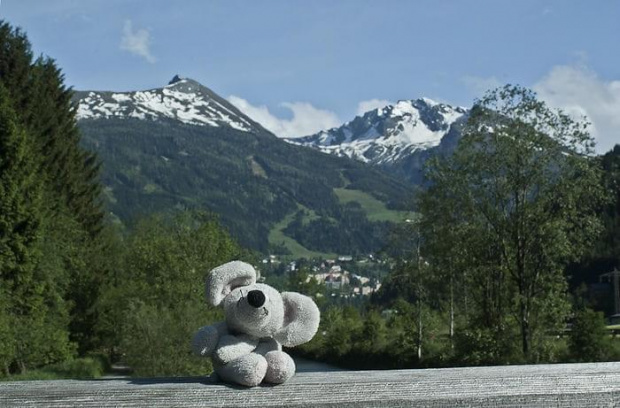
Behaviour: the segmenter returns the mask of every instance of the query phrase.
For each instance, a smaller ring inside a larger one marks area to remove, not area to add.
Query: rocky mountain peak
[[[227,126],[236,130],[248,132],[257,131],[264,131],[261,127],[227,101],[208,88],[194,80],[177,75],[164,87],[141,91],[125,92],[87,91],[76,92],[75,98],[78,105],[77,116],[78,120],[97,119],[111,119],[172,120],[192,125],[217,127]]]
[[[289,142],[315,148],[327,153],[350,157],[365,162],[382,165],[396,162],[416,151],[421,151],[436,147],[451,130],[454,124],[463,120],[467,113],[467,109],[434,101],[428,98],[421,98],[412,100],[400,100],[396,103],[369,111],[338,128],[331,129],[298,139],[288,139]]]
[[[172,85],[184,79],[177,74],[169,81],[168,85]]]

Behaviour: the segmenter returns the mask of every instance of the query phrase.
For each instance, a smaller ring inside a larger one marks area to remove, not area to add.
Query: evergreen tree
[[[33,283],[33,271],[39,256],[33,251],[40,236],[42,187],[38,174],[38,166],[31,143],[26,134],[17,124],[16,116],[10,105],[7,91],[0,85],[0,266],[0,273],[6,288],[12,292],[12,296],[16,302],[11,306],[16,310],[26,310],[28,307],[26,299],[20,299],[20,295],[27,295],[31,289],[29,285]]]
[[[69,325],[72,340],[78,342],[80,354],[96,346],[93,334],[97,318],[94,306],[99,294],[99,289],[108,272],[112,260],[110,234],[103,231],[104,227],[100,196],[101,189],[98,180],[99,164],[94,154],[83,149],[80,145],[80,134],[76,124],[75,109],[71,101],[73,92],[64,86],[63,75],[50,58],[39,58],[33,64],[32,81],[36,90],[27,122],[42,160],[41,176],[45,180],[47,211],[49,215],[46,220],[46,259],[47,275],[56,276],[64,282],[59,288],[70,307]]]
[[[2,94],[2,142],[0,152],[3,162],[1,171],[0,258],[2,288],[10,299],[5,314],[12,320],[15,355],[11,368],[19,370],[68,358],[75,351],[67,330],[72,329],[71,338],[78,341],[82,352],[93,346],[93,330],[97,317],[93,312],[101,281],[105,279],[108,264],[98,254],[107,254],[105,242],[100,237],[103,227],[103,212],[99,202],[100,186],[97,179],[99,166],[95,156],[81,148],[74,107],[71,101],[72,91],[63,84],[63,76],[51,59],[42,57],[33,62],[31,47],[25,34],[0,21],[0,85],[4,90]]]
[[[17,121],[34,140],[33,148],[38,150],[43,160],[39,175],[45,179],[46,190],[53,194],[47,201],[53,203],[55,212],[63,211],[58,206],[67,206],[70,212],[85,228],[93,236],[100,232],[103,226],[103,213],[100,200],[100,185],[98,181],[100,164],[94,154],[83,149],[80,145],[80,136],[75,117],[76,109],[72,101],[73,91],[64,85],[64,76],[51,58],[40,57],[34,62],[30,44],[25,34],[19,29],[13,29],[7,22],[0,22],[0,81],[8,92],[12,106],[17,115]]]
[[[18,122],[23,125],[26,118],[22,114],[30,111],[30,105],[32,102],[33,89],[31,80],[32,72],[32,55],[31,46],[24,32],[20,28],[15,29],[8,23],[0,20],[0,81],[4,86],[8,92],[13,108],[18,115]]]
[[[100,186],[98,179],[100,165],[94,153],[84,150],[80,145],[80,134],[76,123],[75,110],[71,100],[73,92],[64,85],[63,75],[53,60],[46,58],[38,58],[33,65],[32,83],[36,91],[26,119],[30,131],[35,138],[43,160],[43,171],[47,177],[50,193],[57,198],[55,202],[55,211],[62,211],[62,206],[66,206],[68,210],[91,236],[95,237],[102,229],[103,213],[100,200]]]
[[[31,340],[40,335],[39,331],[45,316],[43,290],[43,285],[37,279],[35,271],[40,257],[37,245],[41,235],[42,203],[42,185],[38,176],[38,166],[31,143],[23,129],[18,126],[16,116],[11,107],[8,94],[4,88],[0,87],[0,277],[2,288],[9,298],[8,311],[13,316],[14,340],[16,348],[15,362],[20,371],[24,371],[28,363],[32,362],[36,347],[32,347]]]
[[[0,285],[0,377],[8,375],[10,372],[10,367],[15,358],[15,338],[13,328],[14,328],[12,316],[9,309],[9,296],[2,288],[5,284]]]

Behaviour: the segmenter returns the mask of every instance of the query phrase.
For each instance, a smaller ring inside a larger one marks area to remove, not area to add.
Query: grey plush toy
[[[265,284],[256,283],[257,275],[252,265],[239,261],[233,261],[217,267],[209,273],[206,283],[206,296],[208,301],[215,306],[223,304],[226,321],[203,327],[194,336],[192,345],[195,353],[201,356],[211,356],[216,373],[222,380],[247,386],[255,386],[264,381],[273,384],[281,384],[294,375],[296,367],[291,357],[282,350],[282,346],[293,347],[310,341],[317,331],[320,318],[319,309],[311,298],[294,292],[280,292]]]

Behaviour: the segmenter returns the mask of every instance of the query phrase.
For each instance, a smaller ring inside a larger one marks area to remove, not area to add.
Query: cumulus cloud
[[[387,100],[377,99],[372,99],[370,100],[362,101],[358,103],[357,111],[357,115],[362,115],[365,113],[378,108],[382,108],[393,103]]]
[[[585,115],[591,123],[590,132],[597,142],[597,153],[603,153],[611,149],[615,144],[620,143],[620,80],[607,81],[598,77],[596,73],[584,66],[573,66],[563,65],[552,68],[550,72],[533,86],[539,97],[552,107],[563,109],[566,113],[576,116],[578,119]]]
[[[283,103],[280,105],[292,112],[292,119],[287,119],[279,118],[272,114],[265,105],[256,106],[244,99],[236,96],[229,96],[228,100],[245,114],[279,137],[283,137],[292,138],[310,135],[326,129],[340,126],[342,122],[335,113],[325,110],[319,109],[308,103],[303,102]]]
[[[120,49],[145,58],[150,63],[154,63],[156,60],[150,50],[151,41],[149,31],[145,29],[139,29],[134,31],[131,20],[126,20],[123,30],[123,35],[121,39]]]

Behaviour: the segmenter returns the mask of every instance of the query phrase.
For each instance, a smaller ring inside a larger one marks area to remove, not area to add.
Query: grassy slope
[[[410,213],[405,211],[397,211],[388,209],[385,204],[367,193],[359,190],[353,190],[342,188],[335,188],[334,191],[338,197],[341,203],[345,204],[354,201],[360,204],[366,213],[369,220],[372,221],[378,221],[401,222],[410,216]]]
[[[336,254],[319,252],[313,251],[306,248],[300,244],[294,239],[286,235],[283,230],[288,226],[295,216],[295,212],[289,214],[282,220],[278,223],[270,230],[268,238],[270,243],[276,245],[283,244],[291,253],[291,255],[285,256],[283,258],[297,259],[301,258],[305,258],[309,259],[314,258],[332,258],[336,257]],[[311,219],[316,216],[313,211],[310,211],[310,215],[307,219]]]
[[[344,188],[335,188],[334,192],[342,204],[353,202],[359,203],[370,221],[385,221],[399,223],[410,217],[412,213],[404,211],[397,211],[388,209],[385,204],[367,193],[359,190],[352,190]],[[334,258],[338,254],[318,252],[310,250],[301,245],[294,239],[286,235],[283,230],[287,227],[294,217],[296,213],[290,213],[270,230],[269,237],[269,242],[276,245],[283,244],[291,253],[287,258],[295,259],[302,258],[313,258],[317,257],[326,258]],[[302,207],[307,213],[303,221],[309,221],[317,217],[313,210]]]

